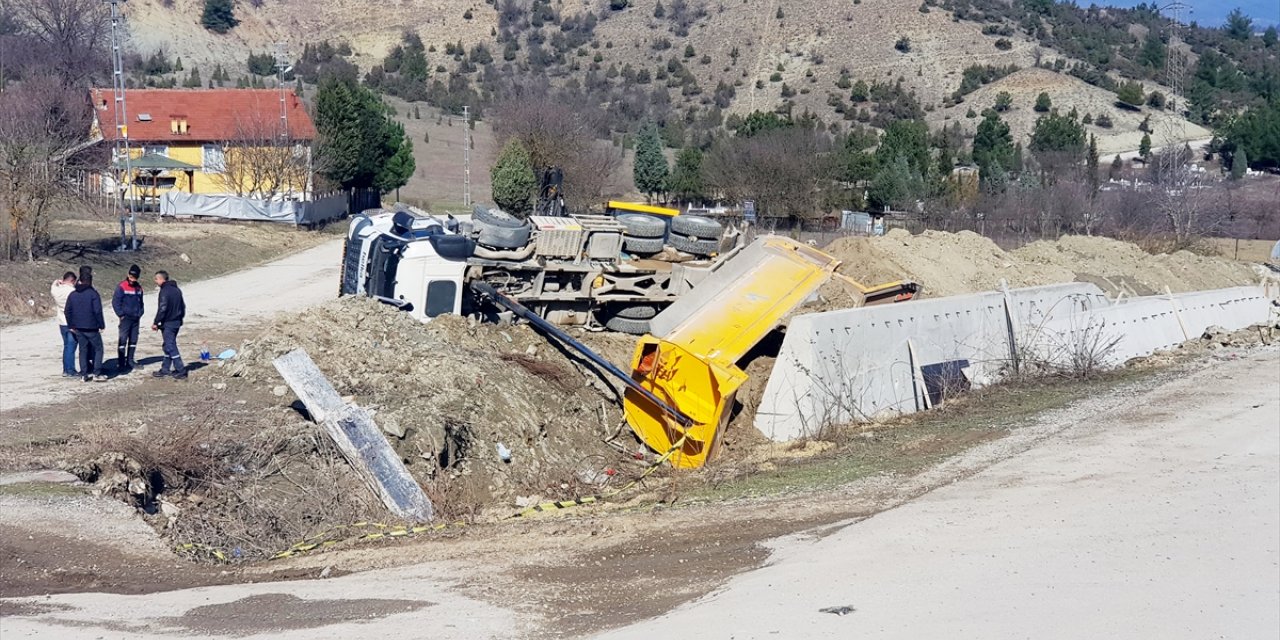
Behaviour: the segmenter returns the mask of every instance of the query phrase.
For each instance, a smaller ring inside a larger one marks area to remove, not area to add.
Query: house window
[[[225,170],[225,165],[224,150],[221,145],[207,144],[202,146],[202,164],[204,172],[221,172]]]
[[[143,155],[157,155],[167,157],[169,151],[168,146],[162,145],[143,145]]]

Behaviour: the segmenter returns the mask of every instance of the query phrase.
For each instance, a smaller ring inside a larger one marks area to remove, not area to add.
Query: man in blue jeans
[[[163,340],[164,360],[159,371],[153,373],[153,377],[172,377],[176,379],[186,379],[188,374],[180,355],[177,344],[177,338],[185,316],[185,304],[182,293],[176,282],[170,279],[166,271],[156,271],[154,281],[159,289],[156,315],[153,321],[152,330],[162,332]]]
[[[71,332],[75,334],[80,352],[80,368],[85,382],[93,380],[106,382],[107,378],[102,372],[103,346],[101,332],[105,327],[101,297],[92,284],[92,268],[82,265],[75,289],[68,297],[65,309],[66,321]]]
[[[76,338],[68,326],[65,313],[66,301],[75,288],[77,278],[74,272],[69,271],[64,273],[61,279],[53,282],[50,291],[56,310],[63,345],[62,360],[63,377],[76,377],[78,374],[76,370]]]

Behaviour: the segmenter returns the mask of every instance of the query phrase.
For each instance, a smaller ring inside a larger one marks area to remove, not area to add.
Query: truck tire
[[[659,310],[655,305],[647,304],[634,304],[625,306],[618,305],[612,317],[639,320],[647,320],[651,319],[657,315]]]
[[[477,204],[473,210],[473,220],[494,227],[516,228],[527,227],[529,223],[525,220],[521,220],[504,211]]]
[[[679,236],[674,236],[669,239],[669,244],[678,251],[698,256],[710,256],[719,252],[720,248],[720,241],[717,239],[692,239]]]
[[[671,219],[671,229],[672,233],[704,239],[719,239],[723,233],[723,228],[720,223],[710,218],[703,216],[685,214],[676,216]]]
[[[646,255],[659,253],[663,251],[665,241],[661,238],[638,238],[630,236],[624,236],[623,243],[624,250],[631,253]]]
[[[638,238],[661,238],[665,237],[667,229],[666,223],[654,217],[640,214],[621,214],[616,216],[617,221],[624,226],[626,235]]]
[[[643,335],[649,332],[650,326],[649,320],[633,319],[614,316],[605,323],[606,328],[613,331],[633,335]]]

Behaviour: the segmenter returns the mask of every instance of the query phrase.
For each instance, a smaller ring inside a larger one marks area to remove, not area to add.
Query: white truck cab
[[[471,253],[470,240],[457,233],[457,218],[441,219],[435,216],[403,210],[393,212],[376,210],[356,216],[350,224],[344,258],[342,294],[364,294],[400,308],[422,321],[441,315],[461,313],[467,258]]]

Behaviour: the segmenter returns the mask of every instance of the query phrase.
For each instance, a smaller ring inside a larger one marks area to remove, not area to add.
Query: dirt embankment
[[[825,249],[842,260],[841,272],[868,285],[907,278],[922,284],[924,298],[998,290],[1003,279],[1013,288],[1077,281],[1095,283],[1109,294],[1146,295],[1164,292],[1166,286],[1174,293],[1235,286],[1257,282],[1250,265],[1225,258],[1200,256],[1187,251],[1156,255],[1148,254],[1133,244],[1100,237],[1067,236],[1055,241],[1037,242],[1008,253],[985,237],[966,231],[955,233],[928,231],[914,236],[903,230],[893,230],[881,237],[851,237],[838,239]],[[849,297],[838,282],[831,282],[821,292],[829,302],[826,308],[839,308],[838,302]]]
[[[375,418],[419,482],[440,494],[446,510],[499,502],[510,505],[517,496],[559,494],[596,480],[619,454],[604,442],[621,426],[620,403],[613,388],[529,327],[480,324],[455,316],[444,316],[425,324],[367,299],[343,299],[276,321],[261,337],[246,344],[229,375],[260,384],[283,385],[271,362],[275,357],[299,347],[306,350],[340,393],[375,411]],[[510,451],[510,462],[504,462],[498,450]]]

